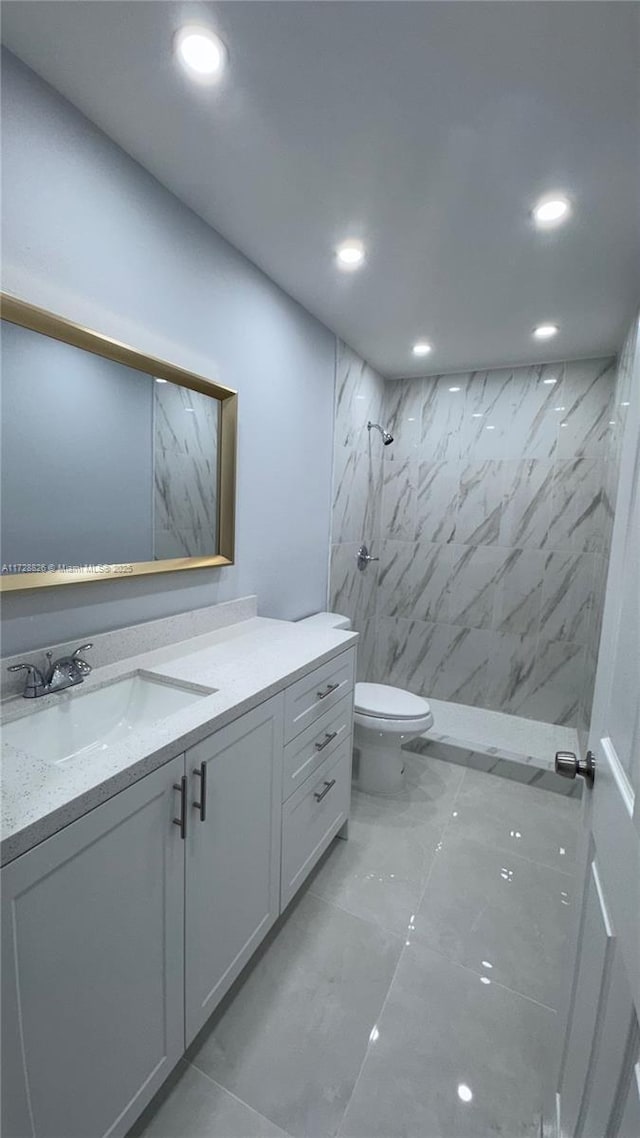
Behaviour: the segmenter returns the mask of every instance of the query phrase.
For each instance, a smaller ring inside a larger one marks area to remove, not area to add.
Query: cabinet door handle
[[[320,792],[314,792],[314,796],[317,802],[323,801],[322,800],[329,792],[336,782],[335,778],[329,781],[325,781],[324,785],[324,789]]]
[[[180,826],[180,836],[182,840],[186,840],[187,824],[187,776],[183,775],[179,783],[173,785],[174,789],[180,791],[180,816],[173,819],[173,824]]]
[[[203,822],[206,820],[207,796],[207,762],[202,762],[199,768],[193,772],[196,777],[200,778],[200,800],[193,803],[194,808],[198,809],[200,813],[200,821]]]
[[[324,699],[334,691],[337,690],[340,685],[337,681],[336,683],[330,683],[324,691],[317,691],[317,698],[320,700]]]
[[[316,742],[315,745],[316,750],[320,752],[326,748],[337,736],[339,732],[335,731],[330,733],[326,733],[323,742]]]

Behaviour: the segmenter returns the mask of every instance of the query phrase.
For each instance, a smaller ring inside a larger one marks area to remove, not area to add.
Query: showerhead
[[[367,425],[369,431],[374,428],[380,432],[382,437],[383,443],[386,446],[390,445],[394,440],[392,435],[378,424],[374,424],[370,420]]]

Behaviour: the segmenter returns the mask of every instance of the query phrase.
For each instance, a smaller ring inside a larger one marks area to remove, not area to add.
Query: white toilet
[[[430,729],[434,721],[428,702],[423,698],[393,686],[374,683],[357,683],[355,687],[354,748],[358,754],[356,786],[367,793],[382,795],[394,795],[403,787],[404,762],[402,745]],[[347,630],[351,627],[350,619],[334,613],[318,613],[306,619],[308,623]]]

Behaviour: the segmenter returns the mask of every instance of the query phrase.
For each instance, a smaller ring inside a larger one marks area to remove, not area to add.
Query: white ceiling
[[[179,197],[266,271],[272,278],[388,376],[587,356],[616,350],[640,295],[638,113],[638,3],[548,3],[261,2],[209,3],[11,0],[3,4],[3,39],[11,50],[48,81]],[[194,17],[217,30],[231,53],[228,73],[217,88],[196,87],[178,70],[169,52],[173,30]],[[569,224],[545,234],[534,230],[528,212],[539,195],[561,188],[576,201]],[[340,273],[333,262],[333,246],[347,235],[363,238],[368,248],[367,266],[355,274]],[[550,319],[561,324],[560,336],[547,345],[531,341],[532,326]],[[427,362],[413,359],[409,347],[420,336],[434,342]]]

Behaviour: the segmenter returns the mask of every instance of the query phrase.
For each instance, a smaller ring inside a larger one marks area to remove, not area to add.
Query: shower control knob
[[[584,778],[588,786],[593,787],[595,775],[595,759],[592,752],[588,751],[584,759],[579,759],[573,752],[558,751],[555,756],[555,772],[561,776],[572,780],[578,775]]]
[[[366,544],[363,544],[358,550],[356,557],[357,562],[357,566],[360,571],[364,571],[370,562],[379,561],[379,557],[374,557],[370,555]]]

